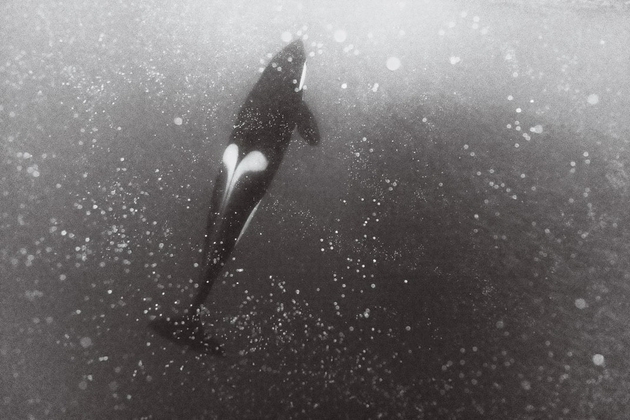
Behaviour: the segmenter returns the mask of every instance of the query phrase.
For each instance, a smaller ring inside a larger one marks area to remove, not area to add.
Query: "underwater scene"
[[[6,0],[0,7],[0,419],[530,419],[601,420],[630,418],[630,53],[630,2],[621,0],[308,1]]]

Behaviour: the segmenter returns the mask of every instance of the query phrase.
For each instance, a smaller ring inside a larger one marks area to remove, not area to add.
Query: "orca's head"
[[[260,93],[265,95],[270,98],[300,101],[302,96],[302,90],[304,85],[306,74],[306,56],[303,41],[299,39],[289,44],[271,59],[260,78],[257,86],[261,91]]]

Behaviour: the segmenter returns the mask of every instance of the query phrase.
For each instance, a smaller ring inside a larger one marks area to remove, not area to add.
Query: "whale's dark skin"
[[[306,54],[301,40],[295,40],[273,57],[241,107],[227,146],[223,155],[223,165],[217,178],[212,196],[204,244],[202,277],[198,284],[198,290],[186,316],[179,318],[160,318],[151,322],[152,329],[172,341],[188,345],[191,349],[210,354],[223,354],[223,349],[215,339],[205,333],[200,320],[199,311],[210,293],[215,280],[221,273],[228,259],[268,189],[281,163],[295,129],[310,145],[317,145],[321,139],[314,116],[302,100],[303,86],[306,70]]]

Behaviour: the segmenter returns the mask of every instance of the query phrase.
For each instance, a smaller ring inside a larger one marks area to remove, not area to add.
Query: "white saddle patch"
[[[220,211],[222,213],[224,208],[228,201],[237,183],[243,175],[252,172],[260,172],[265,170],[268,165],[268,159],[259,151],[253,151],[249,153],[238,163],[238,146],[235,144],[230,144],[225,150],[223,156],[223,162],[227,171],[227,176],[226,185]]]

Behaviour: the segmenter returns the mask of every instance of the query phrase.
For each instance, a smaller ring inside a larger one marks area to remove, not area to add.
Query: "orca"
[[[161,336],[200,352],[209,354],[224,355],[224,350],[216,339],[205,332],[200,317],[200,310],[208,296],[216,279],[222,271],[232,252],[246,230],[280,166],[295,129],[304,140],[312,146],[320,143],[320,134],[315,118],[302,99],[306,74],[306,55],[302,40],[298,39],[288,45],[273,57],[248,95],[239,112],[227,146],[222,157],[222,166],[216,180],[211,200],[203,251],[203,268],[196,295],[185,316],[177,318],[170,317],[153,319],[150,324],[151,328]]]

